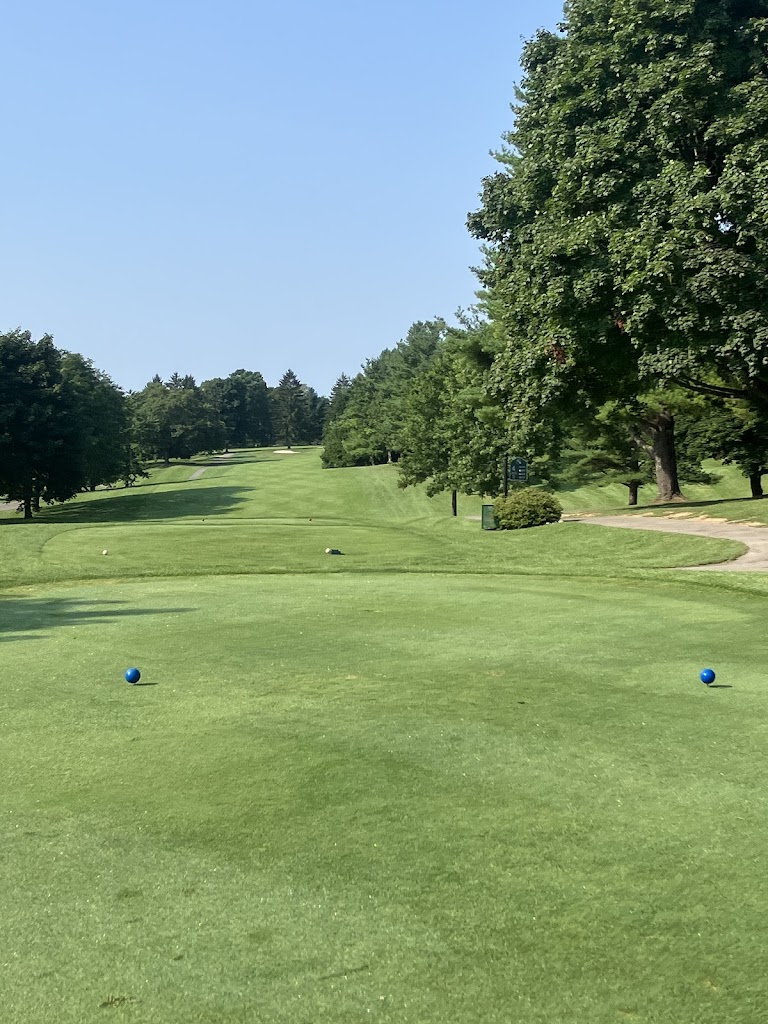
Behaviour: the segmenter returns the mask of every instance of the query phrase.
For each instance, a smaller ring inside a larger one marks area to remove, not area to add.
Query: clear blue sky
[[[192,373],[199,381],[244,367],[261,371],[272,385],[287,367],[324,394],[341,372],[355,374],[365,359],[398,342],[413,321],[452,313],[473,303],[478,249],[464,227],[467,212],[475,207],[482,177],[495,169],[489,154],[509,125],[521,43],[540,26],[555,28],[563,10],[560,2],[413,0],[263,3],[258,0],[40,0],[6,5],[0,23],[3,46],[0,289],[0,331],[18,326],[53,335],[59,346],[85,354],[125,389],[139,389],[153,374]]]

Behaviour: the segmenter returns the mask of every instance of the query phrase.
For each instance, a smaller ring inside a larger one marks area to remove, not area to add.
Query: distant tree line
[[[125,393],[83,356],[58,349],[48,334],[35,342],[29,332],[19,329],[0,335],[0,497],[19,502],[27,519],[45,502],[65,501],[81,491],[122,483],[127,487],[146,474],[145,463],[155,460],[188,459],[201,452],[274,444],[319,444],[330,402],[288,370],[275,388],[269,388],[259,372],[243,370],[198,385],[192,376],[174,373],[167,382],[156,376],[140,391]]]

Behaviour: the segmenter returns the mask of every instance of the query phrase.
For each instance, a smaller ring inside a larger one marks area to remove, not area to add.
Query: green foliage
[[[753,497],[763,497],[761,478],[768,470],[768,423],[752,406],[743,401],[726,401],[710,398],[705,409],[697,408],[698,415],[687,415],[685,422],[685,450],[699,459],[715,458],[727,464],[734,463],[749,478]]]
[[[327,416],[327,424],[339,417],[343,412],[348,400],[352,384],[351,380],[347,375],[342,373],[336,381],[331,391]]]
[[[557,476],[558,486],[578,486],[592,482],[605,484],[620,483],[628,489],[628,504],[636,504],[639,487],[650,482],[654,479],[654,465],[648,446],[644,444],[636,428],[638,418],[622,404],[606,403],[591,420],[577,420],[561,452],[560,461],[561,469]]]
[[[524,77],[505,150],[498,155],[503,169],[484,183],[482,208],[470,217],[470,230],[484,242],[486,262],[481,274],[489,311],[506,339],[489,372],[489,391],[501,400],[515,396],[507,415],[511,432],[532,450],[557,450],[563,441],[555,424],[579,414],[588,419],[605,401],[629,402],[657,382],[674,381],[694,391],[724,397],[741,395],[765,416],[768,399],[768,155],[768,92],[764,86],[768,60],[768,4],[760,0],[574,0],[567,5],[561,34],[542,32],[527,44],[523,57]],[[654,426],[656,460],[672,458],[670,405]]]
[[[62,373],[62,355],[48,334],[35,343],[28,331],[15,330],[0,336],[0,493],[23,503],[25,517],[29,518],[40,501],[61,501],[71,498],[86,482],[83,445],[77,418],[77,395]]]
[[[277,387],[271,391],[270,399],[276,440],[280,443],[289,447],[302,441],[306,434],[307,411],[305,390],[300,380],[292,370],[288,369],[282,377]]]
[[[241,448],[256,445],[260,446],[270,444],[274,438],[267,384],[259,372],[240,369],[235,371],[226,378],[216,378],[202,382],[201,389],[216,410],[225,427],[225,447]]]
[[[124,395],[107,376],[78,354],[59,351],[48,335],[34,343],[29,333],[18,330],[0,336],[0,492],[23,503],[27,519],[42,501],[65,501],[82,489],[91,489],[144,473],[133,448],[127,404]]]
[[[305,406],[304,429],[299,444],[315,445],[321,442],[331,403],[327,397],[319,395],[312,387],[304,385],[304,398]]]
[[[453,489],[468,493],[494,494],[501,490],[503,457],[506,450],[502,410],[488,396],[485,387],[486,373],[477,353],[492,328],[485,321],[463,330],[452,330],[432,359],[424,365],[412,384],[403,407],[401,434],[402,453],[398,465],[400,485],[404,487],[424,482],[429,495]]]
[[[549,492],[533,487],[525,487],[510,491],[508,497],[498,496],[493,503],[494,517],[498,528],[504,530],[513,530],[545,525],[558,522],[562,514],[562,507],[556,497]]]
[[[148,459],[160,459],[166,462],[173,458],[188,459],[200,452],[217,450],[224,447],[226,436],[225,427],[213,402],[191,377],[181,378],[177,375],[166,385],[156,378],[149,382],[142,391],[131,395],[130,400],[134,436],[137,447],[142,456]]]
[[[656,475],[653,429],[662,418],[662,409],[671,403],[683,412],[675,420],[675,442],[679,477],[687,483],[708,483],[713,481],[712,475],[702,470],[701,461],[713,454],[691,444],[690,423],[707,414],[709,403],[678,388],[665,394],[648,393],[633,401],[604,403],[590,418],[575,417],[565,432],[563,444],[552,480],[559,487],[579,486],[592,482],[606,484],[620,483],[628,488],[630,505],[637,504],[638,489],[653,480]]]
[[[126,398],[107,375],[95,368],[92,362],[75,353],[62,353],[61,368],[63,379],[68,383],[73,399],[73,412],[76,428],[74,442],[67,452],[67,459],[80,465],[84,487],[93,490],[99,485],[111,485],[132,475],[140,475],[143,471],[132,445],[130,417]]]
[[[377,358],[367,360],[362,372],[350,383],[346,378],[337,382],[337,393],[333,398],[323,440],[324,448],[323,464],[328,468],[397,461],[403,448],[403,429],[409,394],[423,369],[434,356],[445,338],[446,326],[442,319],[413,324],[404,339],[393,349],[386,349]]]

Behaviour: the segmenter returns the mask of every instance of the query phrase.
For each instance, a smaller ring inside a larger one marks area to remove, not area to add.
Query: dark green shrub
[[[501,497],[496,498],[493,504],[495,521],[499,529],[519,529],[543,525],[560,521],[562,508],[555,495],[535,487],[525,487],[511,492],[507,498]]]

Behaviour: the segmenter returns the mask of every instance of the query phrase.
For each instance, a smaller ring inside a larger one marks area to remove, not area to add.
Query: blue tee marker
[[[132,667],[127,669],[125,673],[125,678],[128,683],[133,684],[137,684],[141,677],[141,673],[136,667]]]
[[[700,676],[701,681],[705,684],[709,685],[715,681],[716,675],[713,669],[709,668],[706,668],[701,671]]]

